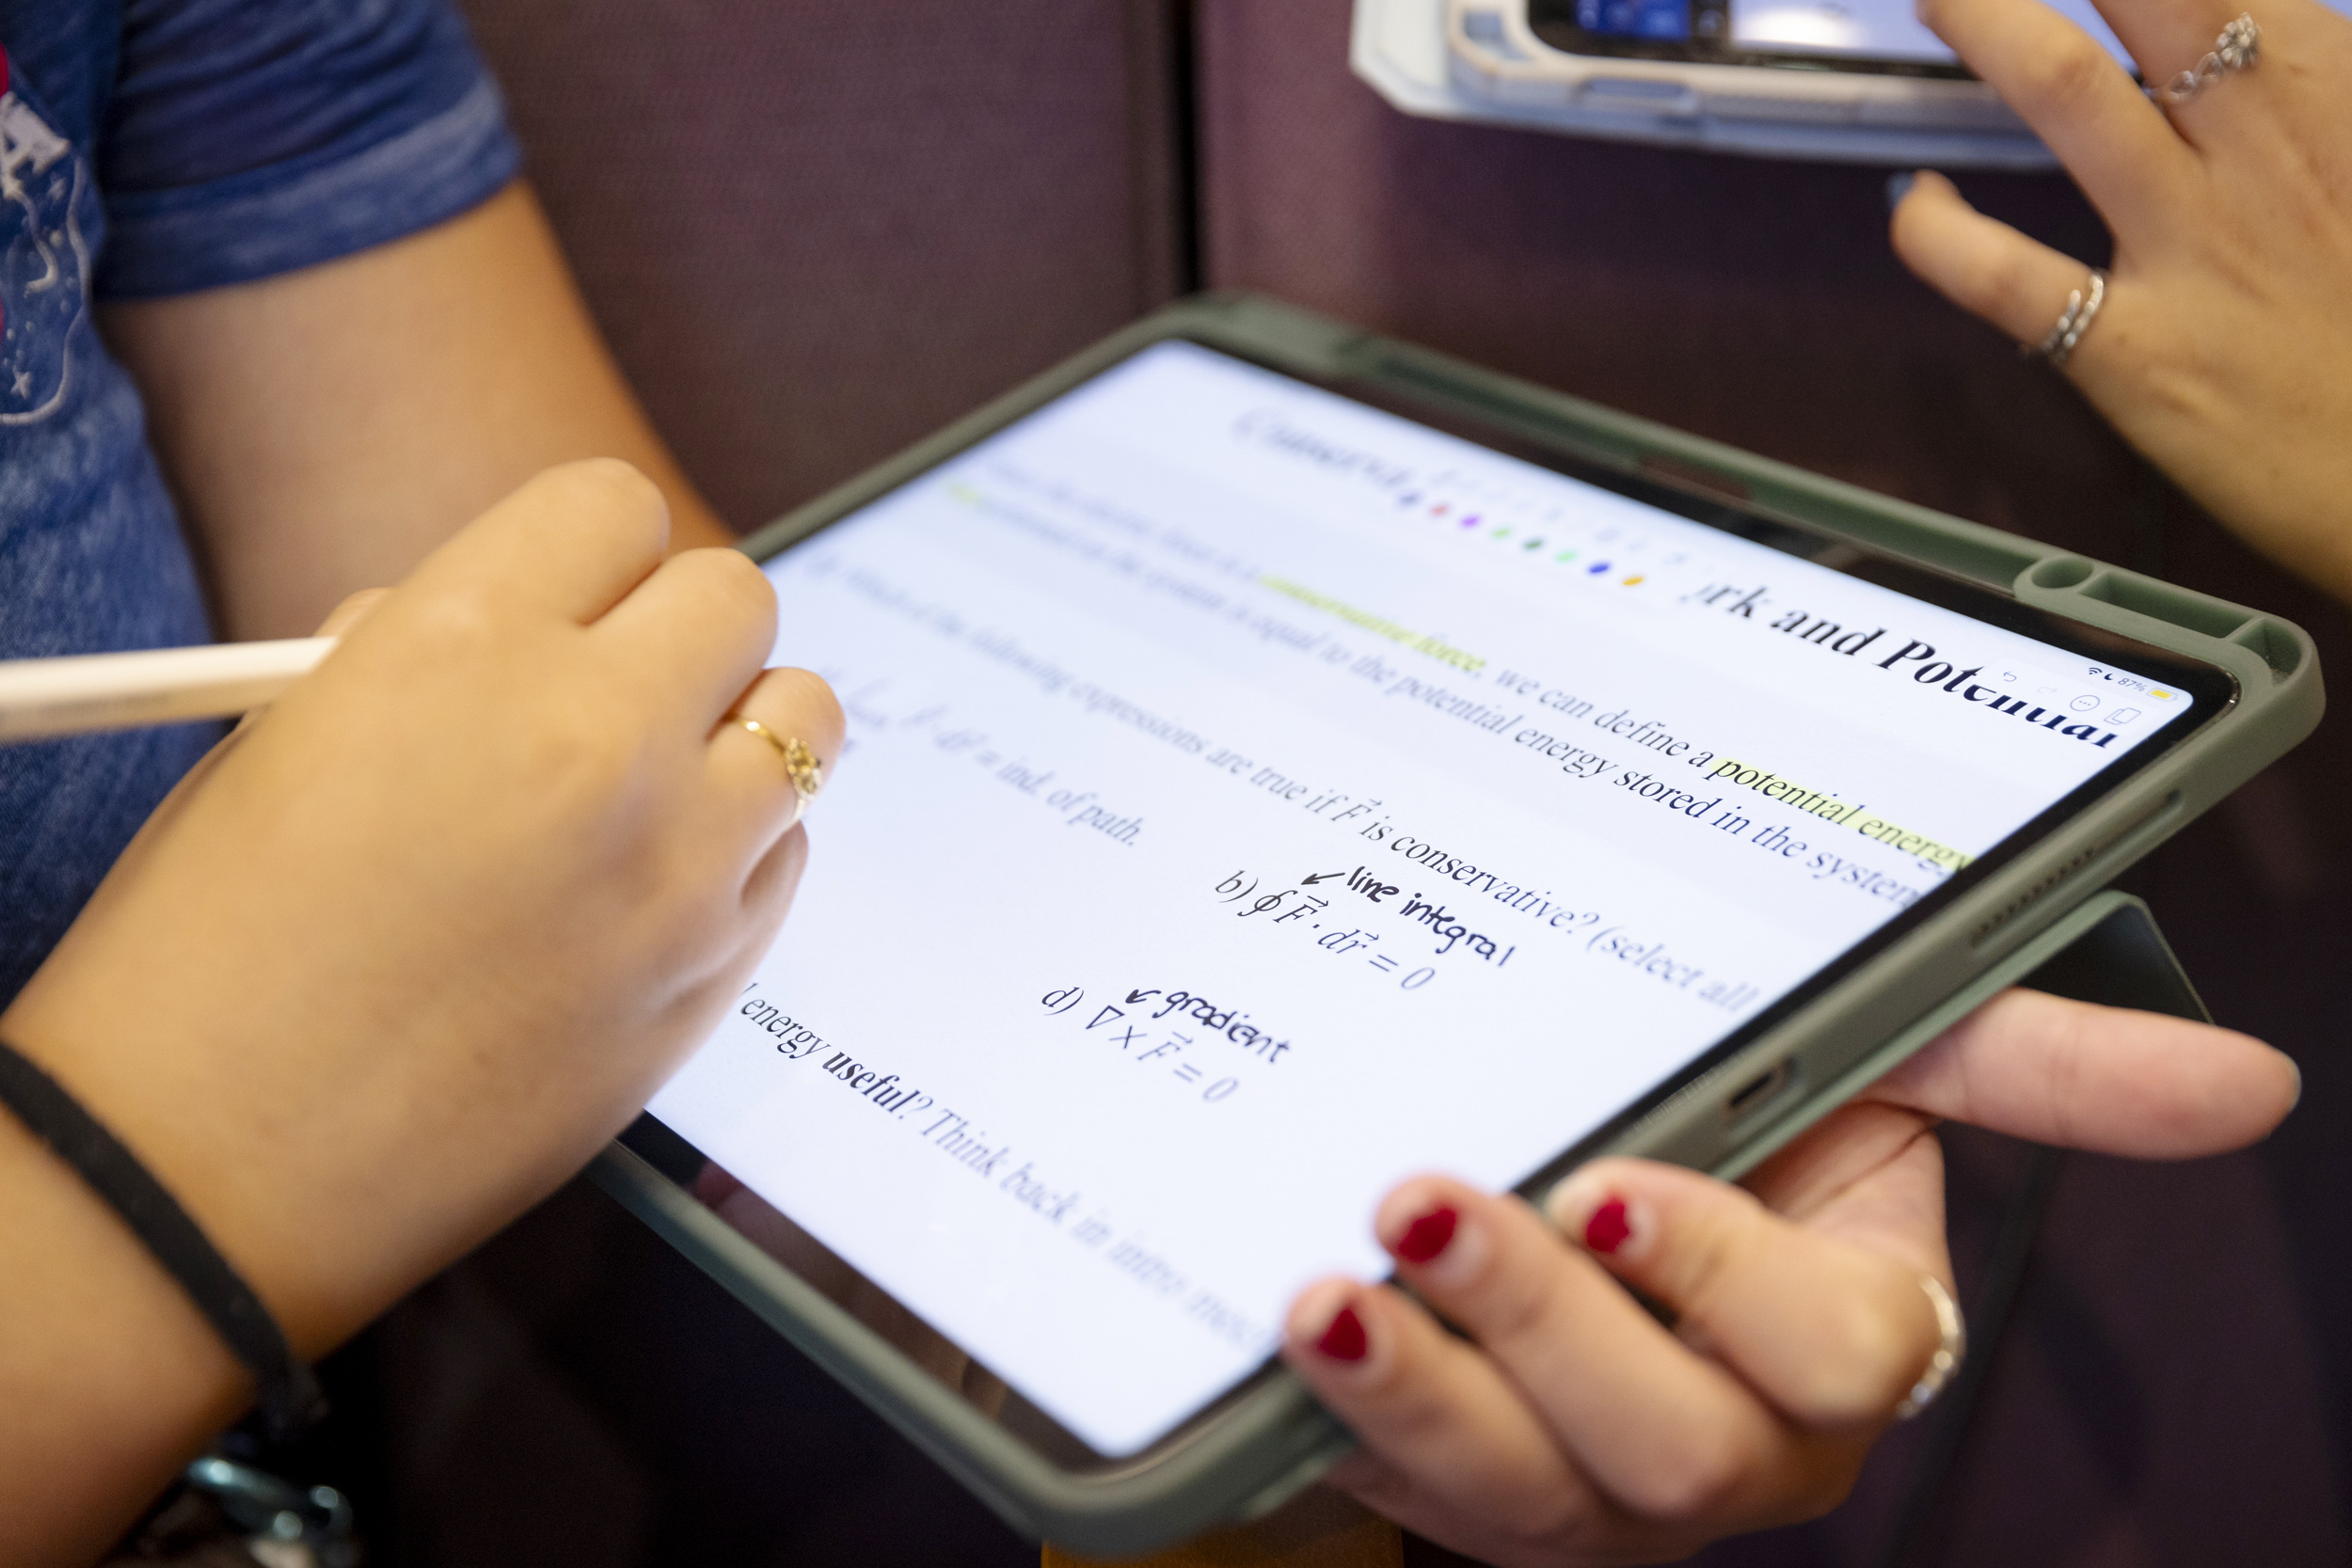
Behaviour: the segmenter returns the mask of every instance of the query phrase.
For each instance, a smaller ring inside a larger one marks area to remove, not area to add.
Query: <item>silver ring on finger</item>
[[[2085,288],[2071,291],[2066,306],[2053,327],[2039,342],[2021,346],[2023,356],[2046,357],[2054,366],[2064,367],[2101,310],[2107,291],[2108,276],[2104,270],[2091,269]]]
[[[1908,1393],[1896,1407],[1894,1417],[1898,1421],[1908,1421],[1925,1411],[1956,1375],[1966,1354],[1965,1326],[1959,1307],[1941,1280],[1931,1275],[1921,1275],[1918,1280],[1933,1309],[1939,1331],[1939,1343],[1929,1363]]]
[[[797,736],[781,736],[756,720],[738,715],[731,721],[771,745],[782,760],[787,778],[796,794],[793,821],[797,823],[823,787],[824,773],[821,762],[812,749]]]
[[[2184,104],[2229,73],[2249,68],[2259,55],[2260,29],[2249,13],[2242,13],[2223,27],[2212,49],[2194,65],[2166,82],[2142,88],[2148,98],[2167,107]]]

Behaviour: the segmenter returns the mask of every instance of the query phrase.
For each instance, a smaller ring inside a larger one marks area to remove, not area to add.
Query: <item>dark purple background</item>
[[[1939,508],[2158,573],[2298,619],[2344,669],[2345,614],[2234,544],[2120,443],[2061,381],[1913,282],[1888,253],[1881,171],[1643,149],[1406,119],[1346,72],[1346,0],[868,0],[855,7],[799,0],[469,0],[546,196],[604,326],[666,436],[723,511],[747,527],[803,500],[1198,280],[1261,290],[1565,389]],[[1979,1410],[1909,1563],[2090,1567],[2344,1562],[2352,1343],[2341,1323],[2352,1083],[2336,1040],[2347,1016],[2344,730],[2334,723],[2135,873],[2217,1017],[2293,1051],[2307,1075],[2303,1106],[2271,1143],[2240,1156],[2169,1167],[2070,1156]],[[579,1183],[403,1307],[333,1369],[345,1395],[331,1462],[361,1497],[384,1561],[433,1568],[522,1565],[1021,1563],[1036,1555],[634,1222]],[[1715,1547],[1710,1564],[1881,1563],[1927,1423],[1885,1443],[1851,1503],[1820,1524]],[[2014,1193],[2025,1151],[2002,1139],[1953,1135],[1953,1226],[1966,1290]],[[2096,218],[2059,177],[1968,176],[1979,203],[2090,261],[2106,244]]]

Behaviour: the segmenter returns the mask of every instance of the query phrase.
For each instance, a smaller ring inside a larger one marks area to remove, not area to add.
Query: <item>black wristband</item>
[[[311,1370],[297,1358],[270,1311],[175,1199],[123,1145],[39,1066],[0,1040],[0,1101],[109,1205],[183,1290],[258,1383],[258,1407],[273,1441],[290,1440],[312,1423],[324,1410],[324,1399]]]

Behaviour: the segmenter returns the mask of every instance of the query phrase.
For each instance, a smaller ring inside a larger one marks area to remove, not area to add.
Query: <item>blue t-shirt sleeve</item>
[[[165,295],[247,281],[334,259],[406,235],[473,207],[513,180],[520,162],[496,86],[447,0],[127,0],[113,93],[99,150],[98,183],[103,197],[107,231],[97,263],[96,293],[112,298]]]

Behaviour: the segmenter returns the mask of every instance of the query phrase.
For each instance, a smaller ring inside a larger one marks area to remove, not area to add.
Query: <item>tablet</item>
[[[1422,1170],[1531,1193],[1599,1148],[1642,1148],[1721,1170],[1756,1156],[1851,1089],[1838,1076],[2216,792],[2283,747],[2298,719],[2249,727],[2223,762],[2211,742],[2278,689],[2310,691],[2308,643],[2283,624],[2184,594],[2207,624],[2191,631],[2092,595],[2107,625],[1971,578],[1962,546],[2060,585],[2089,580],[2091,564],[1959,524],[1908,550],[1813,520],[1662,446],[1611,455],[1530,390],[1516,404],[1363,360],[1362,339],[1270,306],[1180,310],[755,542],[784,609],[774,659],[820,672],[849,714],[849,744],[809,824],[812,856],[788,923],[714,1032],[625,1140],[671,1190],[779,1270],[737,1290],[853,1341],[952,1421],[893,1413],[942,1452],[988,1437],[1066,1480],[1200,1473],[1301,1397],[1273,1358],[1288,1300],[1319,1275],[1387,1273],[1369,1218],[1390,1186]],[[976,1481],[1030,1528],[1054,1528],[1001,1472]],[[1320,331],[1355,356],[1300,355],[1276,328]]]

